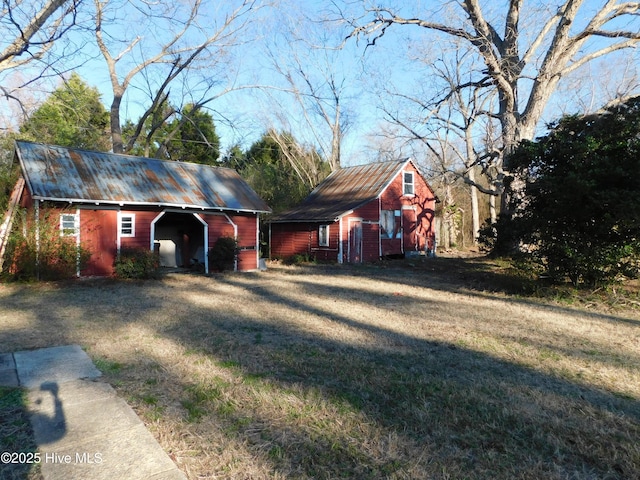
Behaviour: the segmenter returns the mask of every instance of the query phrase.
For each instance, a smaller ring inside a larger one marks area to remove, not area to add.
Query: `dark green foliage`
[[[107,132],[109,124],[109,115],[101,102],[100,95],[96,88],[88,86],[75,72],[66,82],[53,92],[41,106],[31,114],[29,118],[20,128],[21,138],[39,142],[98,151],[108,151],[110,147],[110,138]]]
[[[122,248],[120,253],[114,264],[114,269],[116,277],[123,279],[153,279],[158,277],[159,273],[159,259],[157,254],[152,251],[140,248]]]
[[[10,197],[14,187],[19,177],[20,173],[18,165],[11,166],[0,164],[0,212],[5,213],[8,207]]]
[[[640,96],[624,104],[598,115],[565,117],[554,125],[551,133],[533,142],[523,142],[512,158],[516,176],[525,182],[524,196],[512,200],[512,210],[520,213],[511,220],[502,219],[498,224],[498,236],[519,240],[532,257],[544,265],[550,277],[557,280],[570,279],[574,285],[582,284],[596,285],[610,282],[620,277],[636,277],[640,271],[638,257],[640,253],[640,184]]]
[[[58,212],[41,212],[41,216],[38,230],[33,222],[27,222],[26,211],[22,210],[17,215],[12,233],[8,238],[3,275],[10,280],[37,280],[53,281],[73,278],[84,268],[91,255],[90,251],[82,246],[77,246],[76,237],[60,235]]]
[[[167,147],[168,157],[174,160],[212,165],[216,165],[219,155],[220,139],[216,132],[212,116],[206,112],[191,105],[187,105],[182,111],[180,119],[176,119],[168,126],[169,130],[178,129],[178,134],[169,143]]]
[[[230,168],[234,168],[272,209],[274,213],[278,213],[298,204],[309,194],[312,189],[330,173],[329,166],[316,151],[298,145],[294,137],[288,133],[267,132],[244,153],[238,147],[234,147],[223,161],[224,165]],[[288,151],[283,151],[283,142]],[[276,135],[282,143],[275,140]]]
[[[237,241],[231,237],[220,237],[209,251],[209,266],[211,271],[220,271],[234,270],[235,264],[239,250]]]
[[[188,104],[179,112],[165,101],[145,121],[140,135],[127,153],[140,156],[212,165],[217,165],[220,152],[220,139],[216,131],[212,116],[197,106]],[[124,138],[131,138],[134,134],[137,125],[127,120],[123,129]]]

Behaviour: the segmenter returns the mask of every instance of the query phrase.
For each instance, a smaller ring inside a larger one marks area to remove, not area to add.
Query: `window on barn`
[[[121,214],[119,217],[119,228],[121,237],[135,237],[135,214]]]
[[[414,176],[413,172],[404,172],[403,175],[403,195],[414,195]]]
[[[328,247],[329,245],[329,225],[321,225],[319,226],[318,235],[318,242],[319,246]]]
[[[79,236],[79,219],[77,214],[60,214],[60,236]]]
[[[381,210],[380,225],[380,230],[381,238],[386,239],[400,238],[401,232],[401,214],[400,210]]]

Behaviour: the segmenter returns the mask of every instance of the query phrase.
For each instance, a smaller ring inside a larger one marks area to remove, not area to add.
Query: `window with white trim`
[[[60,236],[79,236],[79,218],[78,214],[60,214]]]
[[[318,245],[322,247],[328,247],[329,245],[329,225],[321,225],[319,226],[318,235]]]
[[[413,172],[404,172],[403,175],[403,195],[414,195],[414,176]]]
[[[381,210],[380,221],[380,232],[381,238],[386,239],[400,238],[401,232],[401,215],[400,210]]]
[[[135,237],[135,214],[121,214],[119,217],[119,229],[121,237]]]

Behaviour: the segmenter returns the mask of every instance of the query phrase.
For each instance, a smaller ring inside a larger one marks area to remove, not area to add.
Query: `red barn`
[[[60,235],[74,237],[77,243],[90,251],[91,257],[85,269],[77,274],[83,276],[112,274],[115,260],[122,248],[134,247],[158,251],[162,265],[167,267],[186,266],[197,261],[203,264],[208,273],[208,252],[218,238],[225,236],[236,238],[240,249],[236,270],[256,270],[259,266],[259,215],[271,210],[234,170],[197,164],[81,150],[28,142],[17,141],[16,155],[21,167],[24,184],[19,203],[31,212],[36,222],[43,217],[43,212],[59,221]]]
[[[270,224],[270,252],[272,257],[284,258],[296,255],[307,255],[318,260],[357,263],[374,261],[386,256],[403,255],[411,251],[433,252],[435,247],[434,223],[436,196],[411,159],[368,164],[338,170],[329,175],[300,205],[273,218]]]

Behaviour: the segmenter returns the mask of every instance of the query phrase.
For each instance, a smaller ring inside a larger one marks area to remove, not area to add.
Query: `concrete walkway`
[[[185,480],[185,476],[174,464],[134,412],[116,393],[109,384],[95,380],[102,374],[78,345],[72,345],[0,355],[0,385],[24,387],[28,389],[28,408],[35,439],[40,455],[41,470],[44,480],[73,479],[93,480],[106,479]]]

